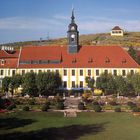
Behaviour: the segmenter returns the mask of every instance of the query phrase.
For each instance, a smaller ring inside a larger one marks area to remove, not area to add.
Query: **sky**
[[[140,0],[0,0],[0,44],[13,42],[22,41],[39,40],[40,38],[44,39],[51,38],[59,38],[67,36],[68,25],[70,22],[72,7],[74,7],[75,15],[75,19],[80,34],[87,34],[106,33],[110,31],[114,26],[118,25],[126,31],[140,31]]]

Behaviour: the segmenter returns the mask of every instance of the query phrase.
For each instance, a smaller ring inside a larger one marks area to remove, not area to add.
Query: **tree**
[[[62,85],[62,81],[60,75],[58,73],[50,72],[45,73],[47,72],[43,73],[40,73],[38,74],[36,79],[37,85],[38,90],[39,94],[45,95],[47,96],[51,94],[55,94],[57,89]]]
[[[10,90],[13,96],[13,94],[14,90],[18,88],[22,83],[22,76],[20,75],[15,75],[11,78],[9,86],[10,88]]]
[[[11,79],[11,77],[5,77],[4,79],[3,77],[2,84],[2,88],[4,92],[8,92],[9,91],[9,87]]]
[[[130,47],[129,48],[128,52],[131,57],[139,64],[140,64],[140,58],[137,56],[136,51],[132,46]]]
[[[136,61],[137,61],[137,57],[135,49],[131,46],[131,48],[130,46],[128,52],[131,57]]]
[[[137,73],[136,73],[133,75],[128,76],[129,81],[133,87],[135,91],[136,94],[139,94],[140,92],[140,75]]]
[[[126,80],[127,79],[121,76],[115,76],[115,81],[117,94],[118,93],[122,95],[126,95],[129,91],[129,85]]]
[[[97,88],[102,90],[103,92],[107,93],[107,91],[113,91],[113,93],[116,89],[115,81],[113,76],[110,74],[102,73],[104,74],[99,75],[101,76],[97,78],[96,82],[96,86]]]
[[[85,81],[87,84],[88,88],[92,89],[90,90],[93,91],[94,89],[94,84],[95,82],[94,77],[90,78],[92,77],[87,77],[86,76]]]
[[[23,78],[23,92],[26,93],[31,96],[37,96],[38,91],[36,83],[36,74],[32,72],[28,73],[26,73]]]

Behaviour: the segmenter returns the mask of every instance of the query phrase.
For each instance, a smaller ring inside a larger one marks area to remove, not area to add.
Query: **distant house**
[[[115,26],[111,31],[111,36],[123,36],[124,34],[123,28],[122,30],[119,26]]]

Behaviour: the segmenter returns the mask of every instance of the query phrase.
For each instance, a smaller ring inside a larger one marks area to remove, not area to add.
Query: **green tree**
[[[88,88],[90,88],[93,93],[94,88],[94,84],[95,82],[94,77],[90,78],[92,77],[87,77],[86,76],[85,81],[87,84]]]
[[[129,85],[126,80],[127,79],[121,76],[115,76],[115,80],[116,88],[117,93],[121,95],[125,95],[129,93]]]
[[[9,87],[11,79],[11,77],[5,77],[4,79],[3,77],[2,84],[2,89],[4,92],[8,92],[9,91]]]
[[[137,56],[136,51],[132,46],[130,47],[129,48],[128,52],[131,57],[139,64],[140,64],[140,58]]]
[[[23,92],[31,96],[37,96],[38,94],[37,95],[38,92],[36,82],[36,74],[32,72],[28,73],[26,73],[23,78]]]
[[[136,73],[134,75],[130,75],[128,76],[129,82],[130,84],[131,82],[131,86],[132,85],[134,89],[136,94],[138,95],[140,92],[140,74]]]
[[[45,73],[47,72],[43,73],[40,73],[38,74],[36,79],[37,83],[37,86],[39,94],[45,95],[47,96],[51,94],[55,94],[57,89],[62,85],[62,81],[60,75],[58,73],[50,72]]]
[[[10,88],[10,90],[13,96],[13,94],[14,90],[18,88],[22,83],[22,76],[20,75],[15,75],[11,78],[9,86]]]
[[[107,91],[115,92],[114,91],[116,90],[116,86],[114,77],[110,74],[102,73],[104,74],[99,75],[101,76],[97,78],[96,82],[96,86],[99,90],[100,88],[106,95]]]

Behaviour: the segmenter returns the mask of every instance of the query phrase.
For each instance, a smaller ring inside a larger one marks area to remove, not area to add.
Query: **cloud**
[[[0,29],[7,29],[5,30],[10,29],[32,29],[30,30],[35,29],[35,30],[38,29],[48,29],[46,28],[54,29],[59,26],[61,26],[64,24],[58,20],[53,19],[37,18],[18,17],[10,17],[8,18],[1,18],[0,21]]]

